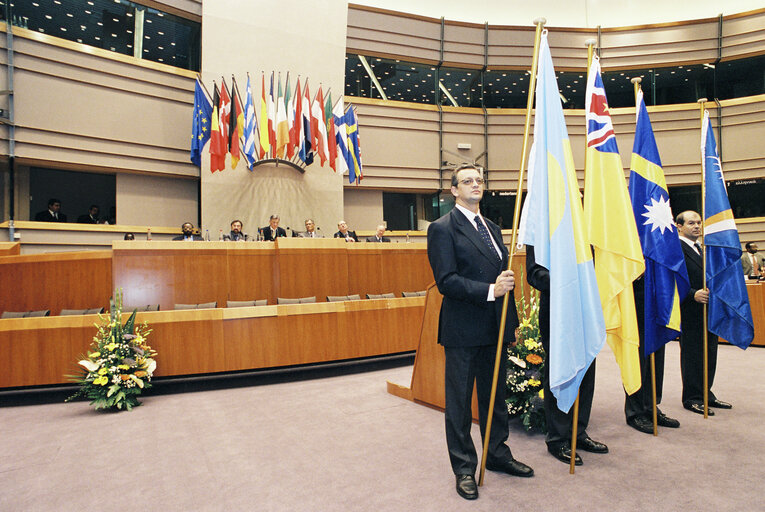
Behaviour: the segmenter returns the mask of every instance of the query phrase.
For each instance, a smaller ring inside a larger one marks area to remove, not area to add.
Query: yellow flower
[[[524,319],[520,326],[522,328],[530,328],[532,327],[528,319]]]
[[[97,351],[90,354],[90,358],[95,359],[101,356],[100,352]]]
[[[528,382],[529,385],[533,387],[537,387],[541,385],[541,381],[531,378]]]
[[[117,346],[117,344],[113,342],[112,342],[107,345],[104,347],[110,351],[113,351]]]
[[[93,384],[95,385],[99,385],[103,386],[107,384],[109,379],[105,376],[101,376],[95,379],[94,378]]]
[[[102,376],[106,374],[108,372],[107,368],[103,368],[103,367],[98,370],[98,375]]]
[[[143,337],[139,332],[136,336],[135,340],[134,340],[136,344],[141,345],[142,345],[145,340],[144,339]]]
[[[543,399],[544,397],[544,389],[540,389],[538,393],[538,396]]]
[[[122,365],[118,365],[118,368],[122,370],[129,370],[130,368],[130,366],[125,364],[120,364]]]
[[[524,342],[525,347],[529,350],[534,350],[538,348],[539,347],[539,343],[532,339],[526,339]]]

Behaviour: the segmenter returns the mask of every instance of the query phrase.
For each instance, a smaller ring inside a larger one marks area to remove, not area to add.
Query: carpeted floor
[[[582,454],[585,464],[570,476],[567,467],[547,454],[542,435],[525,433],[516,424],[509,441],[515,457],[535,468],[535,478],[521,479],[488,472],[477,502],[467,502],[456,494],[445,445],[442,413],[386,394],[386,380],[409,385],[412,366],[391,367],[362,372],[350,368],[327,374],[317,373],[308,378],[270,380],[266,384],[148,396],[142,406],[129,413],[98,413],[85,403],[0,406],[0,511],[204,510],[221,511],[449,511],[453,510],[586,511],[690,511],[765,510],[761,488],[765,442],[765,349],[756,347],[746,351],[721,345],[715,387],[718,397],[735,405],[707,419],[682,409],[680,402],[679,352],[676,342],[668,346],[663,411],[682,422],[679,430],[661,429],[658,438],[632,430],[624,422],[623,397],[613,356],[607,348],[599,357],[596,390],[589,434],[610,446],[609,455]],[[474,425],[474,440],[480,437]]]

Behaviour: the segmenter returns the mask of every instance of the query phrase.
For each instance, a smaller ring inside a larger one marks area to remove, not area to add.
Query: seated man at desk
[[[203,239],[202,237],[193,233],[194,229],[193,223],[188,222],[184,222],[181,227],[182,231],[182,235],[177,236],[173,238],[173,241],[202,241]]]
[[[358,238],[355,232],[348,229],[347,223],[343,220],[338,221],[338,232],[334,233],[334,238],[344,238],[348,242],[358,242]]]
[[[89,208],[87,214],[80,215],[77,220],[77,223],[98,224],[99,222],[99,215],[100,209],[98,205],[93,204]]]
[[[298,235],[304,238],[323,238],[323,235],[317,232],[315,224],[313,220],[309,218],[305,220],[305,226],[306,230]]]
[[[745,246],[746,251],[742,255],[741,260],[744,274],[750,279],[757,279],[765,276],[765,257],[758,253],[758,247],[756,243],[752,242],[748,242]]]
[[[224,234],[222,238],[226,241],[247,241],[247,235],[242,232],[243,223],[238,219],[231,222],[231,230],[229,234]]]
[[[376,235],[367,238],[366,241],[368,242],[387,243],[391,242],[390,238],[384,236],[386,229],[385,225],[381,224],[376,227]]]
[[[278,237],[286,237],[286,232],[284,228],[279,227],[279,223],[280,219],[279,215],[274,214],[270,216],[269,225],[261,229],[263,240],[268,241],[274,241]]]
[[[47,210],[42,211],[36,214],[35,221],[42,222],[67,222],[67,218],[66,215],[60,212],[61,206],[61,201],[55,198],[50,198],[48,202],[48,206]]]

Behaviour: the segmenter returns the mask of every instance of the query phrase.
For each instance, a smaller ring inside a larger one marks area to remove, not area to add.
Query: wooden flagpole
[[[534,95],[539,49],[543,27],[546,22],[545,18],[539,18],[534,21],[536,28],[528,97],[518,181],[518,190],[515,203],[510,251],[507,270],[512,269],[512,263],[516,248],[517,232],[519,220],[524,171],[527,163],[527,153],[531,115],[534,102]],[[491,426],[497,388],[497,382],[501,357],[506,356],[503,352],[504,340],[504,335],[506,328],[506,317],[510,298],[514,293],[509,292],[504,295],[496,354],[490,398],[480,468],[478,486],[483,484],[491,430]]]
[[[651,353],[650,356],[651,381],[652,387],[652,409],[653,431],[653,436],[658,436],[658,417],[656,380],[655,359],[655,353]],[[638,114],[637,110],[638,106],[637,101],[639,93],[641,89],[640,85],[642,80],[640,77],[635,77],[630,80],[634,85],[636,105],[636,117]]]
[[[704,417],[707,420],[709,411],[708,398],[708,342],[707,319],[707,303],[703,303],[703,310],[703,395]],[[701,218],[702,222],[702,242],[704,237],[706,213],[705,174],[705,156],[702,152],[701,159],[701,167],[702,173],[701,184],[702,206]],[[706,277],[706,245],[701,243],[702,255],[703,290],[707,290]],[[701,133],[704,133],[704,119],[706,98],[702,98],[698,100],[700,111],[700,117]],[[705,147],[706,141],[702,139],[700,147]]]

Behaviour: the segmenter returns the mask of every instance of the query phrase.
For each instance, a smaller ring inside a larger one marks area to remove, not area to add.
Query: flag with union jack
[[[640,389],[641,381],[639,354],[639,339],[636,310],[632,284],[646,269],[612,123],[600,70],[599,59],[595,56],[590,67],[586,92],[587,145],[585,159],[585,182],[584,209],[588,241],[593,246],[595,270],[606,327],[608,342],[620,367],[623,385],[629,395]]]

